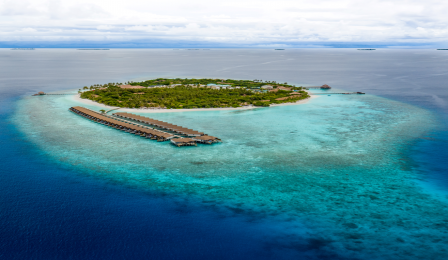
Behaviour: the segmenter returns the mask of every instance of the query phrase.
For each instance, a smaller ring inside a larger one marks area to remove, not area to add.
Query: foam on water
[[[109,128],[68,112],[69,107],[79,104],[69,96],[56,96],[28,97],[18,102],[18,108],[13,121],[27,138],[58,163],[76,168],[82,173],[140,189],[180,195],[201,200],[204,205],[225,206],[240,214],[248,214],[258,218],[283,217],[284,227],[306,225],[309,229],[307,236],[313,243],[305,249],[299,243],[304,235],[293,229],[282,234],[285,245],[298,250],[325,250],[347,257],[367,259],[443,259],[448,257],[445,246],[448,242],[448,206],[424,193],[415,182],[418,177],[408,163],[405,152],[414,141],[436,126],[436,121],[430,112],[410,105],[370,95],[323,95],[304,105],[271,107],[248,110],[142,114],[147,116],[204,132],[220,138],[225,142],[219,145],[177,148],[167,143],[160,143]],[[98,108],[81,104],[86,107],[98,110]]]

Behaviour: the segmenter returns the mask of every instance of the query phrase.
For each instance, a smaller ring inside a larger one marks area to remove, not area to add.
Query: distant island
[[[36,50],[33,48],[13,48],[10,50]]]
[[[272,104],[293,103],[311,97],[302,87],[298,87],[284,83],[280,83],[273,81],[249,80],[217,79],[182,79],[178,78],[174,79],[160,78],[141,82],[111,83],[101,85],[93,85],[79,90],[81,98],[90,100],[110,106],[114,106],[124,108],[153,108],[176,109],[211,108],[224,108],[248,106],[255,106],[266,107]]]
[[[368,51],[377,50],[375,49],[356,49],[359,50],[364,50]]]

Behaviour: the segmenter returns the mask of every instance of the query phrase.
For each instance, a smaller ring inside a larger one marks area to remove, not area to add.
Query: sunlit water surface
[[[156,258],[251,258],[288,259],[292,258],[331,259],[446,259],[448,255],[445,248],[448,242],[448,209],[444,195],[444,181],[432,186],[425,176],[430,170],[420,166],[429,160],[416,147],[429,145],[421,140],[429,140],[444,127],[437,111],[420,106],[373,95],[333,95],[321,95],[305,104],[246,110],[140,114],[204,132],[222,139],[222,144],[180,148],[146,139],[100,125],[67,111],[70,107],[78,104],[98,111],[99,107],[80,104],[71,96],[56,96],[24,97],[14,103],[15,109],[9,120],[20,136],[37,150],[36,156],[46,157],[56,168],[71,172],[81,180],[112,187],[110,193],[129,193],[138,198],[121,199],[124,209],[137,216],[147,216],[149,222],[169,216],[173,218],[158,226],[158,233],[168,228],[167,236],[175,238],[178,231],[180,241],[157,239],[157,234],[149,234],[147,239],[153,247],[138,251],[142,255],[152,255]],[[162,213],[155,217],[138,209],[151,203],[156,204]],[[104,210],[97,210],[97,217],[109,223]],[[182,243],[181,247],[170,255],[169,249],[175,243]],[[125,238],[122,246],[127,247],[127,243],[139,244],[134,240]],[[222,70],[246,71],[224,65]],[[117,221],[125,233],[129,224]],[[107,255],[107,251],[98,250],[97,257]],[[96,199],[82,197],[81,202]],[[187,232],[189,224],[196,232]],[[83,254],[72,253],[72,257],[76,258]],[[201,219],[191,224],[189,219]],[[331,55],[345,54],[334,51]],[[335,88],[329,93],[341,91]],[[446,178],[436,174],[434,178]],[[199,74],[191,72],[187,76]]]

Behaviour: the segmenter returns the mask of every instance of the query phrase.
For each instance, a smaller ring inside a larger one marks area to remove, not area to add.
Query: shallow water
[[[179,148],[145,139],[102,126],[68,112],[70,106],[79,105],[69,96],[24,97],[14,103],[14,112],[8,120],[19,133],[20,142],[28,142],[37,152],[34,156],[44,157],[55,170],[47,178],[52,178],[64,169],[65,175],[97,185],[112,186],[105,196],[115,196],[118,190],[135,198],[121,200],[129,212],[130,218],[147,214],[136,201],[145,200],[158,205],[162,213],[148,216],[148,220],[170,218],[155,225],[161,231],[180,225],[176,230],[166,232],[169,238],[181,237],[183,241],[207,236],[208,240],[197,241],[195,246],[188,244],[170,255],[168,250],[176,239],[161,240],[157,250],[137,250],[139,256],[152,253],[158,258],[202,258],[261,258],[360,259],[445,259],[448,255],[444,248],[448,240],[448,210],[444,195],[444,161],[438,163],[440,174],[423,164],[431,162],[418,147],[424,147],[435,133],[443,133],[444,99],[433,106],[428,106],[424,99],[402,101],[403,97],[391,99],[372,95],[323,95],[305,104],[239,111],[214,111],[149,114],[143,115],[202,131],[223,139],[223,143],[217,145]],[[217,56],[209,67],[222,68],[214,71],[214,75],[222,73],[236,77],[253,74],[253,66],[231,66],[241,53],[250,57],[244,62],[264,64],[275,57],[267,51],[220,51],[191,59],[191,63]],[[341,67],[353,69],[360,58],[387,64],[389,57],[348,54],[346,50],[316,51],[291,53],[282,62],[307,58],[309,64],[320,58],[341,55],[349,60]],[[300,85],[316,85],[330,82],[306,82],[291,75],[297,70],[280,63],[270,63],[268,72]],[[170,51],[141,51],[146,55],[154,55],[156,60],[169,56],[174,65],[183,60],[182,56],[173,56]],[[185,235],[189,230],[181,224],[184,220],[196,230],[213,229],[209,232]],[[408,53],[391,53],[405,68]],[[322,62],[335,81],[343,81],[335,69]],[[110,223],[103,210],[93,210],[104,223]],[[122,59],[126,61],[138,51],[121,51]],[[132,236],[121,243],[125,247],[136,242]],[[177,70],[166,66],[161,74],[169,75]],[[157,244],[157,235],[152,233],[146,240]],[[101,244],[103,248],[97,255],[107,255],[107,244]],[[198,75],[196,69],[187,69],[183,74]],[[118,53],[111,53],[101,58],[107,60]],[[438,141],[424,151],[440,146]],[[189,223],[190,218],[200,218],[199,222]],[[174,214],[170,210],[177,207],[183,209]],[[390,93],[391,89],[377,87],[376,92],[380,89]],[[135,220],[126,223],[139,223],[147,228],[145,224]],[[144,62],[134,56],[137,65]],[[379,76],[385,68],[375,70]],[[78,204],[89,198],[79,198]],[[61,92],[64,87],[53,87]],[[411,77],[411,71],[402,72]],[[125,218],[113,219],[118,223]],[[229,234],[215,242],[223,234]],[[190,65],[180,64],[184,69]],[[127,224],[121,230],[129,229]]]

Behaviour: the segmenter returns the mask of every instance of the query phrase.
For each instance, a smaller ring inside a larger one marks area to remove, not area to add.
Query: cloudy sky
[[[0,0],[0,42],[27,43],[31,42],[64,43],[72,42],[97,43],[166,43],[171,46],[187,44],[213,47],[218,46],[266,47],[279,46],[330,46],[335,44],[348,45],[355,43],[368,45],[421,46],[448,46],[448,0],[372,0],[366,1],[356,0],[227,0],[223,1],[203,0],[161,0],[103,0]]]

